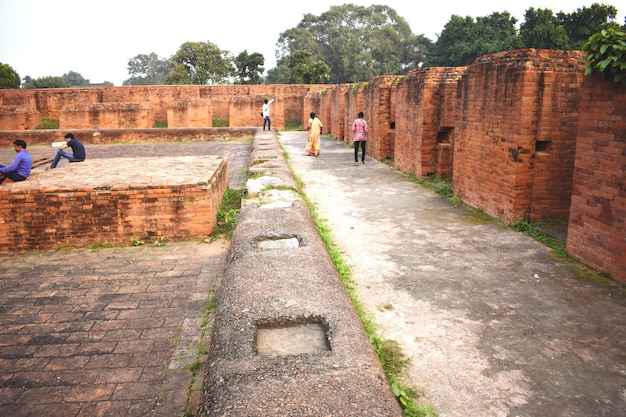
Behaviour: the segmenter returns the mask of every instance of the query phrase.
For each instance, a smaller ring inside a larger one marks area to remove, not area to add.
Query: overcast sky
[[[152,0],[0,0],[0,62],[10,65],[21,77],[61,76],[70,71],[78,72],[92,83],[111,82],[118,87],[129,77],[127,66],[129,60],[137,55],[155,53],[163,59],[171,58],[183,42],[211,42],[236,56],[245,49],[249,53],[258,52],[264,55],[266,70],[275,67],[275,49],[280,33],[297,25],[307,13],[318,16],[332,6],[349,3],[366,6],[381,4],[392,8],[407,21],[415,34],[422,34],[434,41],[452,15],[477,17],[507,11],[522,22],[526,10],[531,7],[551,9],[555,13],[560,11],[571,13],[580,8],[596,3],[614,5],[618,10],[617,21],[623,25],[626,12],[626,0],[529,0],[505,1],[483,0],[471,2],[466,0],[451,0],[432,3],[402,0],[358,1],[337,1],[327,0],[276,2],[264,0],[235,0],[231,1],[187,0],[156,1]]]

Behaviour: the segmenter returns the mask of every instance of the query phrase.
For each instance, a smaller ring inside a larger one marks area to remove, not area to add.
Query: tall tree
[[[151,53],[149,54],[140,54],[129,60],[127,69],[130,76],[132,77],[122,83],[124,85],[160,85],[165,83],[165,80],[168,73],[168,60],[161,58],[155,53]]]
[[[248,54],[246,49],[235,58],[234,64],[235,63],[237,78],[236,84],[248,84],[252,85],[261,84],[262,80],[262,74],[265,70],[263,66],[265,61],[264,56],[259,53]]]
[[[468,16],[464,18],[457,15],[452,15],[450,20],[445,26],[426,59],[425,66],[463,66],[471,64],[476,58],[483,55],[517,48],[520,44],[515,25],[517,20],[507,12],[495,12],[488,16],[475,18]]]
[[[417,36],[413,34],[407,22],[388,6],[373,5],[368,7],[359,6],[352,4],[345,4],[341,6],[333,6],[326,12],[317,17],[307,13],[296,27],[281,33],[277,45],[278,71],[287,69],[282,60],[297,51],[307,51],[312,54],[313,62],[320,60],[330,68],[330,83],[344,83],[369,80],[376,76],[386,74],[404,74],[409,70],[418,67],[432,42],[422,35]],[[284,78],[279,74],[278,79]]]
[[[559,49],[566,50],[570,49],[571,43],[568,35],[565,29],[559,20],[550,9],[535,9],[532,7],[525,11],[525,20],[520,26],[520,36],[524,47],[528,48]]]
[[[614,21],[617,14],[617,9],[613,6],[595,3],[588,7],[584,6],[569,14],[561,12],[557,14],[557,18],[562,25],[570,40],[571,48],[579,50],[589,39],[593,35],[609,28],[619,28],[619,24]]]
[[[306,51],[295,51],[287,57],[287,65],[290,70],[288,82],[290,84],[318,84],[327,83],[330,78],[330,70],[326,64],[320,60],[314,60],[312,52]]]
[[[91,82],[87,79],[86,79],[80,74],[74,71],[69,71],[69,72],[63,75],[63,78],[68,81],[69,85],[73,87],[75,87],[89,84]]]
[[[16,89],[20,87],[21,82],[20,77],[16,71],[8,64],[0,63],[0,89]]]
[[[227,51],[222,50],[216,45],[210,42],[187,42],[182,44],[177,52],[170,60],[170,71],[166,78],[166,84],[229,84],[234,72],[232,55]]]

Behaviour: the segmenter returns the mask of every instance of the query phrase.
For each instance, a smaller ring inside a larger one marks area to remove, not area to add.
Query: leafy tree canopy
[[[200,85],[211,84],[230,84],[230,77],[234,76],[233,58],[229,52],[221,49],[216,45],[210,42],[187,42],[182,44],[176,54],[170,59],[169,64],[170,71],[166,77],[166,84],[196,84]]]
[[[33,79],[27,76],[23,84],[23,88],[28,89],[51,88],[67,88],[71,87],[71,86],[68,80],[61,76],[46,76]]]
[[[168,60],[158,57],[158,55],[154,53],[148,54],[140,54],[129,60],[127,69],[129,74],[131,77],[123,82],[123,85],[155,85],[164,84],[168,71]]]
[[[588,52],[586,63],[585,76],[594,73],[599,74],[603,78],[608,75],[612,77],[613,82],[626,86],[626,32],[613,28],[609,28],[591,36],[588,42],[582,46],[582,50]]]
[[[86,79],[80,74],[74,71],[69,71],[69,72],[63,75],[62,78],[64,78],[68,82],[71,87],[75,87],[80,86],[87,85],[91,82],[87,79]]]
[[[507,12],[500,13],[496,12],[488,16],[475,18],[452,15],[450,20],[445,26],[426,61],[425,66],[463,66],[468,65],[479,56],[492,53],[513,49],[520,47],[515,25],[517,20]]]
[[[20,77],[16,71],[8,64],[0,63],[0,89],[16,89],[20,87],[21,82]]]
[[[262,75],[265,69],[263,67],[265,60],[264,56],[259,53],[248,54],[246,49],[235,58],[234,63],[235,64],[237,77],[236,84],[245,84],[254,85],[262,83]]]
[[[298,51],[305,51],[309,53],[311,62],[322,61],[330,70],[330,83],[345,83],[369,80],[376,76],[386,74],[402,74],[419,66],[432,43],[422,35],[417,36],[413,34],[407,22],[388,6],[374,5],[367,7],[350,4],[339,6],[333,6],[326,12],[317,17],[307,13],[296,27],[281,33],[277,44],[278,74],[273,74],[273,78],[284,82],[285,78],[289,79],[290,69],[287,58]]]
[[[611,27],[620,28],[613,20],[617,12],[615,7],[595,3],[588,7],[583,7],[572,13],[559,12],[555,15],[550,9],[540,9],[530,8],[526,10],[524,20],[521,24],[518,32],[515,26],[516,21],[508,12],[500,13],[493,13],[489,16],[474,18],[453,15],[444,28],[426,60],[425,65],[432,66],[459,66],[468,65],[481,55],[521,48],[536,48],[569,50],[578,49],[594,34]]]

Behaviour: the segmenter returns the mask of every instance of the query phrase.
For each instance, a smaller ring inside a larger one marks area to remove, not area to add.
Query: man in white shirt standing
[[[262,109],[263,123],[263,129],[264,131],[267,125],[267,131],[271,130],[271,123],[270,116],[269,105],[275,101],[274,99],[269,100],[265,99],[264,102]]]

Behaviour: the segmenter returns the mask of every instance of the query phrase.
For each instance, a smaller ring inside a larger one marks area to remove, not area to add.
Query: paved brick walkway
[[[86,249],[34,252],[23,254],[0,254],[0,416],[23,417],[143,416],[171,417],[194,414],[198,407],[209,339],[210,316],[208,312],[215,288],[223,274],[228,242],[217,241],[210,243],[169,243],[161,248],[153,245],[119,248],[106,248],[93,252]],[[195,143],[87,145],[88,158],[111,158],[137,156],[137,161],[128,167],[130,173],[140,165],[141,156],[222,155],[229,159],[229,184],[231,188],[242,188],[251,148],[251,143],[197,142]],[[54,157],[54,150],[46,146],[33,146],[28,148],[34,159]],[[0,146],[0,163],[9,164],[14,156],[12,146]],[[57,171],[45,171],[45,165],[34,169],[35,175],[55,175]],[[57,169],[64,169],[68,161],[62,160]]]
[[[223,272],[227,242],[217,241],[209,244],[185,243],[159,247],[151,245],[123,248],[109,248],[94,252],[83,250],[31,253],[23,255],[0,254],[0,315],[2,322],[0,335],[0,415],[16,417],[27,416],[179,416],[185,411],[196,411],[204,371],[194,365],[204,362],[209,335],[206,330],[208,305],[213,298],[213,291]]]

